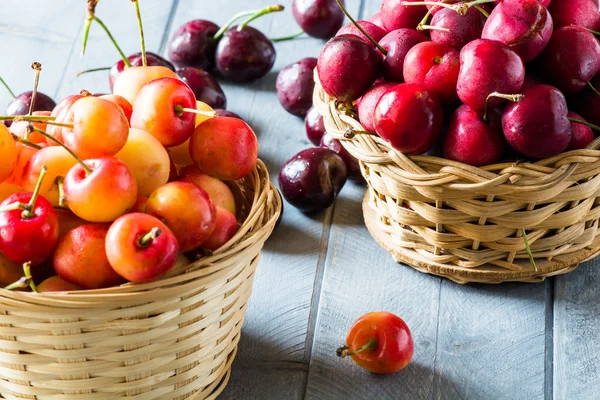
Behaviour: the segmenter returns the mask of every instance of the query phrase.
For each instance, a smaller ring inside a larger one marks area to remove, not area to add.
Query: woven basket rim
[[[47,299],[58,305],[63,301],[65,306],[74,306],[93,303],[120,302],[133,303],[137,304],[151,293],[155,295],[159,292],[166,296],[179,291],[183,285],[194,285],[198,279],[205,279],[217,276],[223,269],[219,262],[245,251],[254,251],[256,247],[262,247],[263,242],[270,234],[282,210],[282,200],[278,191],[270,181],[268,170],[262,160],[258,159],[256,166],[250,174],[241,180],[252,179],[254,188],[254,194],[248,214],[232,239],[210,255],[193,262],[183,263],[179,259],[175,266],[165,276],[153,281],[145,283],[136,283],[128,282],[121,285],[107,288],[70,291],[66,292],[49,292],[43,293],[20,291],[11,291],[0,287],[0,297],[29,304],[39,303],[43,305]],[[270,213],[265,212],[267,207],[272,209]]]

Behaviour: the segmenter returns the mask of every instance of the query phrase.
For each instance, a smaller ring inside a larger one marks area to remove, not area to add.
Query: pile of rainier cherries
[[[314,144],[323,147],[304,150],[285,164],[280,173],[281,192],[290,203],[305,211],[313,211],[330,206],[349,175],[359,178],[360,172],[357,163],[338,142],[325,132],[321,118],[311,106],[310,80],[315,67],[324,92],[353,109],[366,131],[355,134],[377,134],[397,150],[409,155],[433,155],[479,167],[507,160],[537,160],[554,156],[565,151],[586,148],[594,139],[593,130],[600,130],[600,44],[596,36],[600,35],[600,12],[595,0],[517,0],[427,1],[383,0],[380,11],[367,20],[355,21],[347,13],[341,0],[313,1],[294,1],[328,9],[329,15],[318,20],[323,36],[336,35],[326,43],[317,59],[306,59],[282,69],[277,83],[280,102],[289,112],[306,117],[307,135]],[[352,22],[341,27],[344,12]]]
[[[34,89],[19,96],[11,103],[13,113],[0,118],[11,124],[0,124],[0,260],[0,285],[13,289],[31,289],[42,292],[105,288],[128,282],[148,282],[167,274],[179,260],[204,256],[228,242],[238,231],[237,214],[240,210],[230,183],[251,173],[257,164],[258,145],[255,133],[242,119],[228,116],[220,116],[205,102],[200,101],[188,84],[168,66],[150,64],[156,57],[145,52],[143,33],[139,66],[131,65],[114,74],[111,95],[93,95],[86,91],[66,97],[55,105],[36,91],[42,65],[34,62],[35,78]],[[42,107],[52,110],[35,111],[38,97]],[[134,2],[139,17],[139,4]]]

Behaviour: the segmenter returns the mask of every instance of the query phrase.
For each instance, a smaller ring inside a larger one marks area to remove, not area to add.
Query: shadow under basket
[[[213,399],[220,394],[228,382],[231,364],[234,358],[260,252],[275,225],[281,210],[281,199],[276,189],[271,185],[266,167],[260,160],[255,170],[246,177],[232,184],[237,200],[240,229],[230,241],[211,255],[194,262],[181,261],[163,279],[143,284],[126,284],[112,288],[64,293],[37,293],[0,290],[0,397],[8,399],[69,400],[115,399],[126,398],[145,400],[160,399]]]
[[[323,116],[326,130],[342,144],[360,163],[362,173],[369,185],[363,204],[365,224],[375,240],[399,262],[407,264],[420,271],[444,277],[456,282],[500,283],[506,281],[541,282],[547,277],[573,271],[581,262],[591,259],[600,252],[600,232],[598,228],[600,213],[600,137],[585,149],[566,152],[538,162],[506,162],[479,168],[433,156],[408,156],[394,149],[376,134],[359,133],[365,130],[358,121],[352,104],[340,102],[324,93],[315,70],[314,104]],[[530,246],[532,261],[526,243]]]

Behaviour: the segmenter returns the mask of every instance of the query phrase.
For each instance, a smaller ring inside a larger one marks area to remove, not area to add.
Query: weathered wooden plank
[[[289,365],[279,365],[276,363],[265,363],[258,367],[254,364],[251,366],[239,365],[238,362],[232,370],[232,375],[227,387],[219,399],[224,399],[273,400],[299,400],[303,398],[304,393],[303,389],[306,378],[306,365],[301,363]]]
[[[32,89],[34,76],[30,66],[33,61],[41,62],[43,70],[38,89],[53,98],[60,83],[66,61],[73,47],[73,43],[81,25],[84,8],[75,7],[71,1],[55,1],[50,8],[45,0],[30,0],[25,8],[22,2],[17,0],[7,0],[2,3],[2,11],[0,15],[0,47],[3,53],[3,61],[0,67],[0,75],[9,85],[16,94]],[[4,109],[12,99],[10,94],[0,86],[0,108]]]
[[[553,399],[591,399],[599,397],[597,388],[600,383],[600,342],[597,337],[600,329],[600,293],[598,289],[600,282],[597,269],[600,264],[600,260],[596,259],[581,265],[578,270],[566,275],[555,278],[554,325],[554,371]]]
[[[364,226],[361,204],[365,188],[350,184],[344,188],[336,203],[326,263],[308,379],[307,398],[316,399],[344,398],[349,399],[380,398],[424,399],[431,397],[433,384],[440,283],[440,278],[423,275],[409,268],[395,263],[389,254],[373,240]],[[402,317],[410,327],[415,341],[415,353],[412,363],[401,373],[387,377],[371,375],[349,360],[339,360],[335,354],[336,348],[344,343],[347,332],[354,320],[364,313],[372,311],[390,311]]]

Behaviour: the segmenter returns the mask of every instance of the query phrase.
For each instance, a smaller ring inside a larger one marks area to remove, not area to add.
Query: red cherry
[[[51,256],[58,241],[59,230],[57,214],[51,203],[41,196],[34,197],[34,193],[26,192],[20,192],[10,196],[0,204],[0,209],[9,209],[13,206],[11,210],[0,212],[0,251],[12,261],[20,264],[29,261],[34,265],[39,264]],[[33,197],[34,202],[30,203]]]
[[[414,345],[411,333],[405,322],[397,316],[388,312],[372,312],[364,315],[354,322],[348,334],[345,346],[338,349],[337,354],[342,357],[351,356],[352,360],[360,366],[371,372],[379,374],[392,374],[399,371],[408,365],[412,358],[414,350]]]

